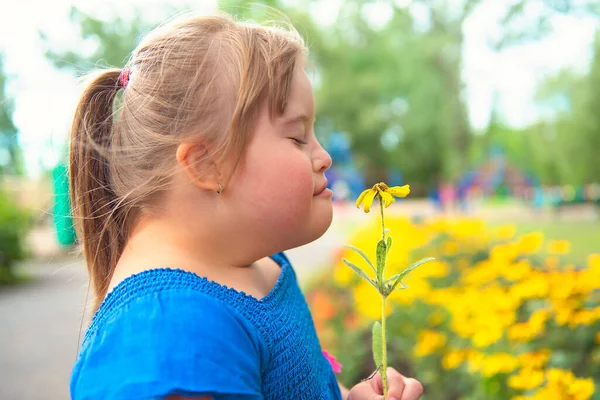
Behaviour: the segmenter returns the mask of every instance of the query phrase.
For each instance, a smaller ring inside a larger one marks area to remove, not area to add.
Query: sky
[[[19,131],[19,141],[24,150],[27,169],[30,175],[37,176],[45,168],[51,168],[59,159],[61,146],[64,146],[79,90],[76,80],[67,72],[55,70],[43,57],[43,46],[37,33],[40,29],[46,32],[54,42],[67,48],[82,46],[75,31],[68,21],[69,8],[74,5],[101,17],[109,18],[116,12],[126,16],[131,14],[134,8],[142,5],[148,16],[154,20],[164,17],[162,9],[164,1],[136,0],[21,0],[14,2],[0,1],[0,15],[6,16],[0,26],[0,49],[4,54],[6,71],[12,78],[7,89],[15,104],[13,119]],[[566,67],[585,72],[589,65],[592,41],[599,22],[590,17],[556,16],[552,21],[553,33],[541,40],[513,47],[496,54],[487,46],[487,39],[496,32],[496,21],[511,0],[486,1],[464,24],[465,43],[463,47],[465,95],[471,122],[475,129],[483,129],[488,121],[494,91],[498,94],[500,114],[507,124],[517,127],[524,126],[546,116],[533,102],[536,86],[545,78]],[[330,24],[335,22],[335,12],[342,0],[323,0],[312,9],[319,23]],[[385,23],[390,10],[383,0],[364,10],[372,24]],[[171,5],[192,5],[197,8],[210,9],[214,7],[214,0],[168,0]],[[427,24],[423,11],[409,0],[391,0],[400,6],[410,6],[417,23]]]

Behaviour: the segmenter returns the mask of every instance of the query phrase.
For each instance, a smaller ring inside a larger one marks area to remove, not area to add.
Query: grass
[[[518,233],[523,233],[535,231],[543,232],[546,243],[549,240],[568,240],[571,244],[571,252],[565,256],[565,261],[580,264],[586,263],[589,254],[600,254],[600,221],[541,221],[537,222],[531,221],[516,223]]]

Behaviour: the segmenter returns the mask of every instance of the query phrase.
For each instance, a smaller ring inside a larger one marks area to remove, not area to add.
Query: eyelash
[[[308,144],[308,143],[299,139],[295,138],[290,138],[298,144],[300,145],[304,145]]]

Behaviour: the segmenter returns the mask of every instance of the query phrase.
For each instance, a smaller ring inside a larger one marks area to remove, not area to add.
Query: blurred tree
[[[414,0],[412,5],[419,5],[427,9],[430,21],[429,29],[423,34],[429,53],[428,65],[433,66],[431,73],[438,75],[442,83],[437,93],[440,103],[439,108],[433,108],[439,113],[425,113],[430,118],[437,119],[440,132],[435,136],[441,147],[439,153],[443,161],[441,176],[453,180],[468,168],[473,138],[463,97],[464,82],[462,76],[463,65],[462,52],[464,41],[463,24],[479,6],[492,4],[491,0],[464,0],[460,2],[445,0],[432,1],[428,0]],[[504,14],[498,15],[498,28],[495,33],[486,38],[489,46],[492,50],[499,52],[511,46],[520,44],[526,41],[539,40],[551,31],[551,17],[557,14],[588,15],[600,15],[600,2],[596,0],[581,2],[546,0],[518,0],[507,6]],[[524,144],[519,130],[503,127],[497,116],[494,104],[487,133],[496,136],[506,135],[504,144],[519,164],[530,172],[535,167],[528,161],[523,149],[532,147]],[[488,140],[487,152],[495,140]]]
[[[366,0],[343,1],[336,20],[331,26],[316,26],[313,21],[319,1],[312,1],[285,8],[289,2],[270,0],[267,5],[283,10],[307,38],[317,69],[315,89],[318,107],[318,124],[321,131],[341,130],[351,134],[354,150],[371,181],[383,179],[382,172],[389,166],[401,168],[407,180],[428,187],[437,178],[454,180],[468,168],[473,138],[464,99],[462,46],[464,42],[463,24],[476,9],[491,0],[436,1],[415,0],[402,7],[403,2],[386,2]],[[595,1],[576,6],[568,2],[521,0],[506,8],[505,14],[498,16],[498,33],[487,38],[490,48],[499,51],[527,40],[539,39],[551,31],[550,18],[557,13],[596,13]],[[245,17],[261,15],[247,0],[227,0],[219,4]],[[370,10],[379,6],[378,13],[391,16],[383,22],[370,18]],[[514,130],[510,140],[515,151],[520,145],[519,133]]]
[[[597,156],[597,151],[600,147],[600,96],[596,89],[600,83],[600,34],[596,36],[590,68],[587,74],[579,75],[569,70],[564,70],[546,80],[540,87],[536,98],[538,105],[550,111],[551,117],[531,128],[528,133],[531,138],[537,141],[539,147],[543,147],[544,156],[538,156],[548,170],[540,172],[546,183],[557,184],[581,184],[600,182],[600,161]],[[546,176],[547,171],[552,171],[554,176]]]
[[[594,49],[594,54],[589,74],[585,80],[585,90],[582,95],[581,103],[575,110],[577,124],[575,128],[581,130],[581,138],[579,144],[579,148],[585,152],[585,158],[582,160],[581,183],[600,182],[600,157],[598,157],[598,151],[600,148],[600,94],[598,90],[600,87],[600,34],[597,34]]]
[[[505,151],[511,161],[532,174],[543,184],[585,183],[590,181],[587,173],[598,169],[588,163],[572,162],[575,159],[593,152],[594,147],[588,145],[594,141],[584,137],[582,128],[576,125],[575,120],[587,121],[589,131],[594,123],[580,112],[575,118],[572,111],[587,108],[582,105],[583,99],[595,95],[591,89],[594,83],[575,74],[569,70],[565,70],[542,84],[538,91],[536,102],[547,112],[542,120],[525,129],[515,129],[505,126],[497,116],[496,107],[492,107],[492,111],[488,127],[483,136],[476,141],[475,148],[471,150],[472,157],[480,157],[494,145],[500,145]],[[501,51],[507,47],[529,40],[540,39],[551,31],[551,17],[557,14],[596,17],[600,15],[600,2],[595,0],[586,2],[521,0],[514,3],[499,22],[505,29],[495,37],[488,38],[488,44],[494,51]]]
[[[359,168],[367,173],[368,183],[385,178],[390,167],[402,169],[405,180],[416,185],[416,192],[422,192],[439,178],[455,180],[469,167],[473,136],[464,99],[463,64],[464,22],[478,7],[493,0],[415,0],[411,2],[363,0],[343,1],[333,24],[319,25],[317,15],[324,3],[319,0],[304,1],[262,0],[263,7],[258,7],[249,0],[220,0],[219,7],[250,20],[283,19],[267,7],[282,10],[306,39],[314,66],[314,82],[317,105],[317,134],[325,143],[331,131],[344,131],[350,135]],[[72,8],[71,19],[80,29],[87,47],[91,41],[95,47],[93,52],[47,50],[47,55],[57,66],[74,68],[83,71],[95,67],[98,60],[118,66],[123,64],[148,24],[137,15],[132,21],[117,18],[107,22]],[[600,9],[594,0],[576,7],[568,1],[520,0],[507,7],[504,15],[499,15],[497,33],[487,38],[491,48],[498,51],[515,44],[541,37],[550,30],[549,17],[556,13],[595,13]]]
[[[29,215],[15,201],[14,194],[5,190],[5,185],[1,185],[0,190],[0,285],[12,282],[16,280],[12,267],[16,261],[23,259],[26,255],[24,244],[25,236],[29,227]],[[21,152],[17,142],[17,129],[12,121],[13,103],[6,93],[7,76],[4,71],[3,56],[0,53],[0,177],[6,174],[17,175],[24,175],[24,164]]]
[[[0,53],[0,173],[6,173],[22,175],[24,172],[24,165],[22,156],[17,141],[17,129],[12,120],[13,106],[13,102],[8,96],[6,92],[6,87],[8,79],[4,72],[3,61],[3,55]]]
[[[83,74],[98,67],[99,62],[108,66],[119,67],[123,66],[138,42],[143,32],[149,28],[150,24],[142,18],[139,11],[130,19],[126,20],[118,16],[108,21],[103,20],[82,11],[76,7],[72,7],[70,13],[70,22],[79,29],[79,33],[83,40],[81,49],[53,49],[52,40],[47,33],[40,31],[39,34],[46,47],[45,55],[56,67],[74,70],[78,75]]]

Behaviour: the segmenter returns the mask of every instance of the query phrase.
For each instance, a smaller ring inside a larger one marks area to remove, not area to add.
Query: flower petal
[[[396,186],[388,188],[386,191],[394,196],[402,198],[407,197],[410,192],[410,187],[409,185],[406,185],[402,186]]]
[[[383,200],[383,202],[386,208],[390,206],[395,200],[394,198],[390,193],[386,192],[381,192],[380,194]]]
[[[367,213],[369,212],[374,199],[377,194],[377,190],[370,189],[368,193],[365,196],[363,204],[364,212]]]
[[[359,208],[366,194],[370,192],[373,189],[366,189],[368,190],[364,190],[359,196],[356,202],[356,207]]]

